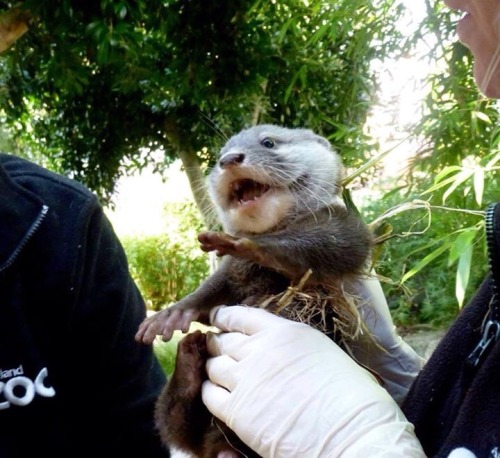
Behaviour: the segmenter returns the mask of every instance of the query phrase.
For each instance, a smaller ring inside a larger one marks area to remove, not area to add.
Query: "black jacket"
[[[81,185],[16,157],[0,154],[0,458],[33,456],[66,457],[90,456],[145,457],[170,456],[161,446],[153,428],[153,404],[166,380],[150,348],[135,343],[133,336],[145,313],[144,303],[129,274],[124,252],[95,196]]]
[[[500,454],[500,335],[489,344],[475,367],[471,365],[469,357],[477,347],[483,334],[482,325],[492,318],[491,310],[500,297],[492,299],[497,290],[496,284],[500,285],[500,204],[492,212],[491,240],[489,251],[492,270],[492,275],[485,280],[472,300],[464,309],[441,342],[415,381],[403,405],[403,410],[407,417],[415,426],[415,431],[427,455],[431,457],[447,457],[453,449],[463,447],[471,451],[479,458],[497,458]]]

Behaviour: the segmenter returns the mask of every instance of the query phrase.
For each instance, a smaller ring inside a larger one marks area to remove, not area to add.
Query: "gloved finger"
[[[287,322],[284,318],[279,317],[265,310],[246,306],[237,305],[228,307],[226,306],[217,307],[210,312],[210,320],[211,324],[224,331],[237,331],[248,335],[252,335],[256,333]]]
[[[210,356],[218,356],[225,354],[229,356],[235,361],[239,361],[247,355],[249,349],[246,344],[249,337],[246,335],[239,332],[217,333],[208,332],[206,339],[208,352]]]
[[[209,379],[203,383],[201,393],[203,402],[211,413],[218,418],[226,423],[227,423],[227,405],[231,394],[223,388],[213,383]]]
[[[236,385],[237,381],[235,377],[234,367],[238,364],[232,358],[226,355],[223,355],[207,359],[206,369],[209,380],[215,384],[229,391],[233,391]]]

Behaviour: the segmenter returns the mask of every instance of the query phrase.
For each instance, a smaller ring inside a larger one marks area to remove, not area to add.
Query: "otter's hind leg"
[[[156,404],[155,420],[163,443],[167,446],[172,446],[200,457],[207,458],[238,458],[242,456],[258,456],[245,446],[226,425],[215,421],[210,413],[201,400],[201,385],[206,378],[205,365],[207,357],[206,336],[200,330],[187,335],[179,342],[174,373],[160,395]]]
[[[163,390],[156,403],[155,420],[163,443],[200,456],[203,450],[205,434],[210,427],[212,417],[202,402],[201,397],[201,385],[206,378],[205,363],[207,357],[206,336],[200,331],[195,331],[182,339],[179,343],[177,352],[175,369],[168,383]]]

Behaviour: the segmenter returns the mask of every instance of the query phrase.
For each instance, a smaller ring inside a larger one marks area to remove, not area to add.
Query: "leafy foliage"
[[[376,266],[377,273],[385,280],[382,284],[396,324],[400,326],[411,326],[424,323],[439,327],[445,326],[456,317],[461,305],[468,301],[488,270],[483,233],[484,225],[481,212],[467,213],[444,207],[431,207],[426,201],[421,201],[422,205],[411,208],[415,201],[419,202],[419,194],[407,196],[400,190],[362,210],[369,221],[378,218],[388,207],[399,208],[402,201],[408,201],[410,209],[388,219],[392,227],[392,231],[395,236],[383,244],[378,254]],[[475,268],[469,269],[472,264]]]
[[[392,0],[342,0],[333,4],[324,0],[283,2],[254,0],[239,0],[234,2],[157,0],[88,2],[64,0],[57,2],[26,0],[22,5],[33,17],[30,30],[4,57],[0,75],[3,88],[0,101],[3,123],[15,133],[21,149],[42,151],[50,160],[51,166],[84,182],[106,199],[110,198],[115,181],[126,167],[142,167],[150,158],[140,152],[160,147],[165,151],[165,165],[178,155],[183,161],[200,208],[205,211],[202,195],[197,194],[201,172],[195,172],[201,161],[212,161],[214,148],[219,146],[224,137],[258,121],[309,127],[331,138],[348,162],[363,161],[368,142],[362,127],[373,91],[373,77],[369,63],[372,56],[384,57],[399,45],[394,23],[400,12]],[[10,2],[0,1],[2,9],[13,6]],[[204,146],[208,154],[199,155]]]
[[[428,0],[426,4],[429,13],[419,28],[414,40],[433,44],[427,58],[433,59],[435,70],[428,78],[429,92],[423,104],[423,115],[419,123],[411,129],[415,140],[422,145],[407,170],[405,185],[385,195],[380,203],[374,203],[366,211],[375,219],[388,209],[412,202],[425,200],[425,216],[422,209],[403,213],[390,220],[395,233],[400,235],[386,243],[380,258],[379,273],[392,279],[398,279],[395,286],[385,286],[397,321],[406,324],[426,322],[439,325],[448,324],[465,304],[488,270],[482,212],[488,202],[498,200],[500,147],[500,113],[498,103],[481,97],[472,76],[472,57],[469,51],[456,41],[454,14],[443,7],[442,2]],[[415,234],[402,236],[407,231]]]
[[[168,235],[144,236],[133,238],[124,238],[123,243],[129,262],[131,273],[142,292],[150,309],[157,311],[178,300],[195,290],[208,275],[209,267],[208,256],[200,250],[196,242],[196,234],[201,228],[201,222],[193,204],[183,204],[176,207],[172,205],[171,211],[180,223],[179,227],[173,229]],[[179,218],[180,213],[183,217]]]
[[[177,352],[177,346],[179,341],[182,337],[181,333],[175,332],[171,340],[167,342],[164,342],[157,340],[154,341],[153,346],[154,353],[158,360],[163,370],[168,377],[173,373],[175,366],[175,360]]]
[[[198,210],[192,202],[178,204],[170,203],[165,207],[165,216],[171,224],[167,235],[130,238],[124,238],[123,243],[129,262],[130,270],[144,297],[150,312],[160,310],[175,302],[195,290],[208,275],[209,271],[209,257],[199,249],[196,236],[203,226]],[[178,343],[182,336],[181,331],[175,331],[171,340],[167,342],[156,339],[153,345],[154,352],[167,377],[173,373]]]
[[[500,128],[498,104],[480,97],[471,74],[472,56],[456,39],[454,17],[438,0],[426,0],[428,14],[414,37],[404,43],[395,24],[403,9],[392,0],[287,1],[238,0],[234,2],[162,0],[117,1],[45,0],[25,0],[22,6],[32,15],[30,30],[0,60],[0,118],[6,133],[13,134],[14,147],[20,152],[85,183],[109,201],[116,179],[129,169],[140,168],[151,161],[150,150],[161,149],[165,159],[156,165],[159,170],[177,157],[181,157],[200,209],[207,215],[201,183],[206,166],[212,164],[214,151],[230,134],[256,122],[270,122],[294,126],[307,126],[330,138],[352,169],[364,164],[376,145],[363,129],[376,85],[369,61],[410,51],[423,42],[437,70],[431,75],[421,122],[411,130],[422,146],[407,171],[405,183],[362,210],[368,221],[400,204],[425,199],[432,215],[429,229],[420,210],[403,213],[390,221],[396,234],[426,228],[423,234],[388,240],[381,253],[379,271],[399,285],[387,288],[392,308],[402,322],[426,321],[444,323],[459,311],[455,303],[463,304],[487,269],[481,219],[477,215],[454,210],[480,211],[491,200],[497,200]],[[166,271],[177,288],[183,287],[175,269],[169,272],[166,259],[154,258],[155,246],[170,252],[178,267],[189,269],[177,255],[187,244],[166,238],[131,243],[131,258],[137,257],[145,283],[158,284],[158,272]],[[175,297],[151,285],[156,307]],[[374,177],[372,170],[362,175],[363,180]],[[2,10],[14,5],[0,0]]]

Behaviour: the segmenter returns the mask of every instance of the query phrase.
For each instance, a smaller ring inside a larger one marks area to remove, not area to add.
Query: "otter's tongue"
[[[269,190],[269,186],[267,186],[250,179],[242,179],[234,182],[230,184],[231,190],[231,195],[233,199],[241,203],[251,201],[257,199],[262,196],[265,192]]]

